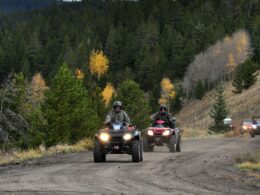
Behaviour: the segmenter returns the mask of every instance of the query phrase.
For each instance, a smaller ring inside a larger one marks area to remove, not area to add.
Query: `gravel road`
[[[150,194],[228,194],[228,195],[235,194],[260,194],[260,180],[240,171],[234,166],[236,157],[243,153],[260,150],[260,136],[255,139],[245,138],[207,139],[193,139],[183,141],[183,151],[180,153],[169,153],[166,147],[155,148],[154,153],[144,153],[144,162],[138,163],[132,163],[129,155],[107,155],[107,163],[101,163],[97,164],[93,163],[92,152],[88,152],[56,155],[32,161],[28,161],[19,165],[0,166],[0,194],[20,194],[18,195],[45,194],[59,195],[68,194]]]

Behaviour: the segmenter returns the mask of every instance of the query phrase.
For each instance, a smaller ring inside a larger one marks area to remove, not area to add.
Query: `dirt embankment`
[[[201,134],[201,135],[206,134],[209,126],[213,121],[210,115],[211,108],[214,103],[214,98],[215,94],[213,90],[205,95],[202,100],[194,100],[186,103],[180,113],[176,117],[180,127],[186,130],[185,135],[189,136],[193,136],[194,132]],[[233,120],[235,126],[238,130],[240,128],[241,120],[244,119],[250,119],[254,115],[260,115],[260,70],[258,72],[257,82],[251,87],[240,94],[236,94],[232,92],[233,88],[232,83],[226,83],[225,88],[225,94],[227,102],[230,112],[230,116]]]

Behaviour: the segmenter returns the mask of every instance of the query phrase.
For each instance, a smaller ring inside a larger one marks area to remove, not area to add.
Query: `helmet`
[[[163,104],[163,105],[160,106],[160,113],[162,114],[166,114],[167,110],[167,106]]]
[[[122,102],[120,101],[116,101],[113,103],[113,107],[122,107]]]
[[[167,110],[167,106],[165,104],[161,104],[163,105],[160,105],[160,110],[164,110],[162,109]]]

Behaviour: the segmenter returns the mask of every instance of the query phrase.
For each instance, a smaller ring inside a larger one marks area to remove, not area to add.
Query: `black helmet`
[[[163,110],[167,110],[167,106],[165,104],[161,104],[163,105],[160,105],[160,110],[165,109]]]
[[[116,101],[113,103],[113,107],[122,107],[122,102],[120,101]]]

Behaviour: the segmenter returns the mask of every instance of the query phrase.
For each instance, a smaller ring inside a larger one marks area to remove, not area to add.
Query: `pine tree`
[[[29,77],[30,75],[30,65],[27,59],[25,57],[23,58],[21,64],[22,62],[21,66],[22,65],[21,71],[25,77]]]
[[[29,61],[32,66],[33,70],[35,70],[39,69],[39,65],[42,63],[42,46],[38,37],[37,33],[35,32],[34,32],[31,37],[30,41],[27,48],[27,53]],[[37,65],[38,67],[36,67]]]
[[[133,125],[135,125],[141,130],[149,125],[149,118],[150,110],[149,103],[144,93],[140,88],[138,84],[131,80],[127,80],[122,83],[115,98],[118,100],[122,101],[124,110],[127,112],[130,118]]]
[[[220,132],[225,130],[226,129],[224,125],[223,121],[227,116],[229,112],[226,102],[224,92],[224,87],[222,84],[216,88],[216,96],[215,103],[211,111],[210,115],[214,120],[214,125],[210,127],[210,130],[217,132]]]
[[[200,98],[201,100],[204,95],[204,88],[201,80],[200,79],[197,83],[196,87],[195,88],[195,93],[194,91],[195,95],[195,98],[200,100]]]
[[[244,63],[242,64],[243,68],[243,85],[244,89],[247,89],[253,85],[256,81],[256,76],[255,71],[256,73],[256,68],[254,64],[250,58],[249,60],[248,60]]]
[[[252,60],[250,59],[249,59],[245,62],[237,66],[235,72],[235,76],[232,83],[235,88],[234,93],[242,93],[243,88],[244,89],[247,89],[253,85],[256,81],[256,66]]]
[[[46,135],[46,140],[47,145],[52,145],[58,143],[73,143],[86,136],[91,136],[98,126],[99,122],[95,108],[92,102],[87,90],[84,88],[82,80],[78,80],[71,70],[68,69],[67,65],[62,65],[53,80],[49,90],[46,93],[46,99],[43,108],[47,124],[45,131]]]
[[[243,87],[243,71],[242,67],[243,69],[242,65],[238,65],[235,70],[235,72],[232,84],[235,88],[235,90],[233,90],[233,92],[238,94],[242,93]]]

